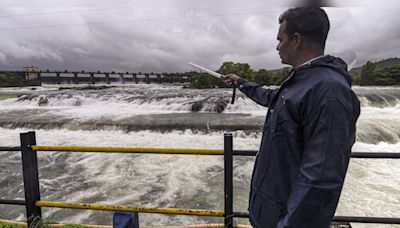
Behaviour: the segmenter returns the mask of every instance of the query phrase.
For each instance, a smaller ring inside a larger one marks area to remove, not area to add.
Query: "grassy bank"
[[[34,228],[107,228],[111,228],[111,226],[101,226],[91,225],[71,224],[54,224],[40,223]],[[27,228],[27,227],[26,223],[7,220],[1,220],[0,218],[0,228]]]

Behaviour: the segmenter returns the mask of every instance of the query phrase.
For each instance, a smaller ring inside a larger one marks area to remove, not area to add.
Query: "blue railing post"
[[[230,133],[225,133],[224,136],[224,220],[225,228],[232,228],[233,226],[233,143],[232,134]]]
[[[26,211],[28,227],[33,227],[41,221],[41,208],[36,206],[35,207],[35,202],[40,200],[40,196],[39,183],[38,173],[37,152],[32,150],[31,147],[32,145],[36,145],[35,132],[29,132],[25,133],[21,133],[20,136],[21,146],[22,160],[23,176],[25,196],[26,207]]]

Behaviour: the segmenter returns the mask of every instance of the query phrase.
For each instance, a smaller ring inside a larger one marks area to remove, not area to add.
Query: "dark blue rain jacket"
[[[243,79],[239,80],[240,90],[250,98],[261,105],[269,107],[264,127],[261,145],[256,158],[252,179],[249,206],[250,222],[256,228],[281,228],[285,227],[298,228],[323,228],[328,227],[335,213],[348,165],[352,146],[355,141],[356,122],[360,112],[360,103],[356,96],[351,89],[351,79],[347,72],[347,66],[343,60],[330,56],[323,56],[292,72],[292,76],[284,82],[280,88],[274,90],[265,88]]]

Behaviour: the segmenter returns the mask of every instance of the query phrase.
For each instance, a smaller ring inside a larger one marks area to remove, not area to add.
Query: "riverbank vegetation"
[[[253,81],[259,84],[272,85],[278,85],[284,81],[287,77],[291,68],[287,67],[281,69],[268,71],[264,69],[261,69],[257,71],[253,69],[248,63],[244,63],[224,62],[221,67],[216,71],[224,76],[229,73],[233,73],[238,75],[243,78]],[[223,88],[228,87],[222,81],[217,78],[204,73],[190,72],[193,77],[192,81],[189,87],[192,88],[202,89],[207,88]]]
[[[365,64],[359,67],[351,69],[349,72],[353,81],[353,85],[400,85],[400,58],[391,58],[375,62],[369,61]],[[279,86],[287,78],[290,71],[290,67],[286,67],[279,69],[271,70],[263,69],[255,70],[247,63],[224,62],[217,71],[222,74],[234,73],[244,78],[255,82],[259,84],[270,86],[271,85],[275,85]],[[226,88],[227,86],[219,79],[204,73],[192,71],[183,73],[181,74],[192,76],[192,82],[186,87],[199,89],[214,88]],[[0,72],[0,87],[12,87],[35,86],[40,86],[41,82],[37,79],[31,80],[26,80],[23,72]]]
[[[368,61],[367,63],[360,67],[352,69],[350,72],[353,80],[353,84],[362,85],[400,85],[400,58],[392,58],[386,59],[381,61],[375,62]]]
[[[53,224],[53,225],[49,223],[40,223],[35,226],[37,228],[49,228],[53,227],[66,228],[87,228],[90,226],[87,226],[79,224]],[[21,222],[17,222],[6,220],[0,220],[0,228],[27,228],[27,227],[26,223]]]
[[[353,85],[400,85],[400,58],[391,58],[376,62],[367,61],[367,63],[359,67],[351,69],[349,73],[351,76],[353,81]],[[272,70],[261,69],[257,70],[252,69],[249,64],[245,63],[224,62],[221,67],[216,71],[222,74],[234,73],[244,78],[248,79],[257,83],[269,86],[271,85],[275,85],[279,86],[287,78],[290,71],[290,67],[285,67],[280,69]],[[212,76],[211,76],[204,73],[191,72],[187,73],[194,76],[192,82],[189,87],[201,89],[208,88],[223,88],[227,86],[222,81]]]
[[[40,86],[41,84],[39,80],[29,80],[25,79],[25,75],[23,73],[17,72],[0,72],[0,87],[15,87],[34,86]]]

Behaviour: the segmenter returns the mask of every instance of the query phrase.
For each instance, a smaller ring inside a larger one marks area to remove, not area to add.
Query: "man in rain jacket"
[[[277,49],[284,64],[292,65],[293,69],[288,79],[283,83],[279,89],[268,89],[229,73],[226,80],[228,84],[238,85],[240,90],[250,98],[259,104],[268,107],[268,111],[263,131],[261,146],[257,155],[253,172],[249,204],[250,223],[256,228],[281,228],[285,227],[298,228],[324,228],[328,227],[335,213],[348,165],[352,146],[355,141],[356,122],[360,111],[360,105],[356,96],[351,89],[351,79],[347,71],[347,65],[343,60],[324,54],[325,43],[329,29],[329,21],[325,12],[320,8],[292,8],[283,13],[279,20],[280,26],[277,38],[279,42]]]

